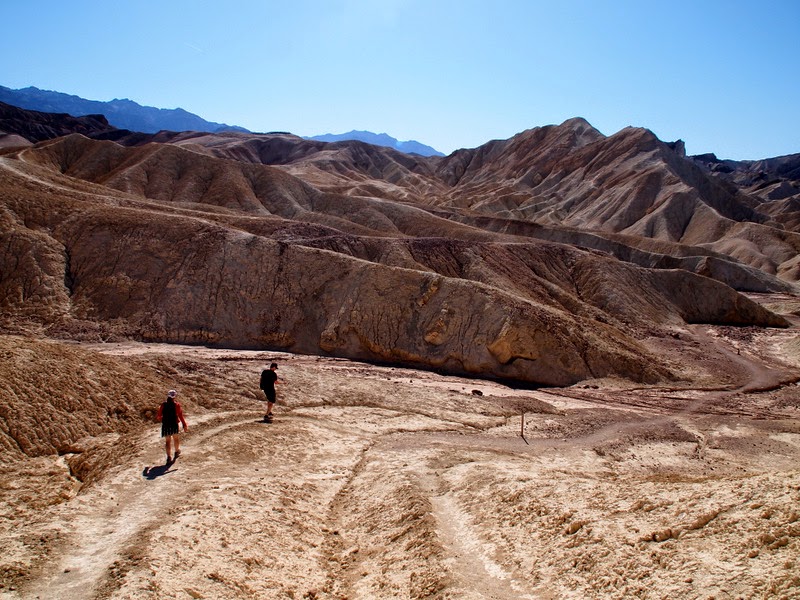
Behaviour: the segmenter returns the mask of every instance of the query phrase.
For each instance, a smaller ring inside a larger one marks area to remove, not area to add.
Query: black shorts
[[[162,437],[166,437],[179,434],[179,429],[178,424],[162,423],[162,427],[161,434]]]
[[[269,403],[275,403],[276,401],[276,393],[274,389],[272,390],[263,390]]]

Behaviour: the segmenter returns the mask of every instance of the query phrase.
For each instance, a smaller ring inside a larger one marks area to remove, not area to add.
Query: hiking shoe
[[[174,459],[172,460],[176,460],[179,457],[181,453],[180,451],[176,451],[174,455]]]

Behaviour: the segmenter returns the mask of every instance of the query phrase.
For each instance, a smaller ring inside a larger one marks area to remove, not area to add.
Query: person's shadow
[[[145,467],[142,473],[143,477],[144,477],[150,480],[153,480],[170,472],[170,469],[173,463],[171,462],[167,464],[150,467]]]

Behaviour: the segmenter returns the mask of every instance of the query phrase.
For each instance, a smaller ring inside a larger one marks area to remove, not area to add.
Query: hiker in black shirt
[[[267,401],[267,412],[264,418],[264,422],[272,422],[273,416],[273,408],[276,401],[276,393],[275,384],[280,382],[276,372],[278,365],[273,362],[268,369],[263,370],[261,374],[260,387],[265,393]]]

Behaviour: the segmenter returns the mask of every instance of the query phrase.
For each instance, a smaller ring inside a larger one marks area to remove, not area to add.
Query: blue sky
[[[158,108],[183,108],[208,120],[242,126],[254,131],[282,130],[305,136],[361,129],[425,143],[447,153],[580,115],[608,136],[629,125],[649,128],[664,141],[683,139],[690,154],[714,152],[721,158],[756,159],[800,152],[800,0],[769,1],[533,0],[134,0],[118,1],[0,0],[0,85],[12,88],[34,86],[103,101],[121,97]]]

